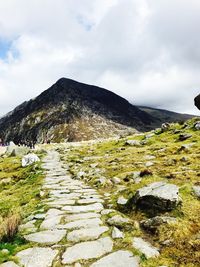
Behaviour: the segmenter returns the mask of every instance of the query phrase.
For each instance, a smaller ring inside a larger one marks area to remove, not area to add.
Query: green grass
[[[2,222],[6,221],[9,216],[14,215],[20,216],[22,220],[32,213],[33,211],[37,209],[37,206],[40,202],[40,198],[39,194],[41,185],[43,180],[43,176],[41,170],[40,164],[38,164],[24,168],[21,167],[21,159],[16,157],[6,157],[0,159],[0,217]],[[8,260],[12,260],[14,254],[18,251],[20,247],[26,246],[26,242],[19,234],[15,234],[13,238],[9,240],[5,240],[5,236],[0,241],[0,263]],[[9,253],[2,253],[2,249],[8,249]],[[4,180],[10,178],[8,182],[4,183]]]
[[[87,174],[85,178],[90,185],[98,188],[100,193],[111,193],[111,201],[106,203],[106,205],[113,204],[114,209],[118,209],[135,221],[141,221],[150,215],[141,211],[136,211],[134,205],[128,209],[122,209],[116,202],[119,196],[123,195],[124,197],[131,198],[135,195],[136,190],[155,181],[163,181],[175,184],[180,187],[180,195],[182,199],[182,205],[173,211],[163,214],[167,216],[173,216],[177,218],[177,223],[172,225],[164,224],[158,228],[157,234],[150,234],[140,229],[141,236],[149,241],[154,245],[160,248],[161,254],[159,258],[146,260],[141,254],[141,267],[155,267],[160,265],[175,266],[186,266],[191,267],[198,266],[200,259],[200,242],[198,236],[200,232],[200,201],[193,195],[192,186],[195,184],[200,184],[199,180],[200,174],[199,166],[200,156],[199,152],[200,142],[200,131],[195,130],[193,126],[197,119],[193,119],[183,124],[174,123],[165,133],[158,129],[153,137],[145,139],[146,133],[139,135],[135,135],[117,140],[98,142],[95,144],[84,144],[78,147],[70,147],[70,151],[66,150],[65,146],[60,146],[60,151],[62,155],[62,159],[70,165],[70,171],[75,177],[79,171],[83,171]],[[133,172],[145,170],[148,169],[152,174],[144,177],[138,184],[134,183],[133,176]],[[126,232],[126,237],[123,241],[123,247],[133,250],[130,243],[130,238],[137,235],[137,230]],[[125,145],[125,140],[130,139],[145,141],[141,147],[134,147]],[[120,186],[125,186],[124,190],[118,192],[119,185],[109,183],[114,176],[121,179]],[[179,141],[179,135],[182,133],[191,133],[192,137],[184,141]],[[108,180],[104,185],[97,183],[98,179],[103,176]],[[183,144],[189,144],[193,144],[189,150],[180,149]],[[145,166],[146,161],[153,161],[154,165],[150,167]],[[152,155],[157,158],[149,160],[144,157],[148,155]],[[93,171],[89,164],[99,163]],[[167,240],[170,241],[168,246],[162,243]]]

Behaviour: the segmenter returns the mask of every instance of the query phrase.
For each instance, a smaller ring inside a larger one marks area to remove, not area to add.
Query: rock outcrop
[[[140,208],[145,209],[149,209],[157,211],[169,211],[175,208],[180,202],[181,201],[178,192],[179,194],[179,189],[176,185],[163,182],[156,182],[149,185],[138,190],[137,191],[134,198],[135,204]]]
[[[199,95],[195,97],[194,101],[195,105],[199,110],[200,108],[200,93]]]

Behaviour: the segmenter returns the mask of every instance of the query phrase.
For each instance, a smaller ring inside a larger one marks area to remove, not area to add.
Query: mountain
[[[161,125],[160,124],[166,121],[166,116],[161,116],[151,112],[149,108],[139,108],[131,104],[123,98],[105,89],[95,86],[84,84],[70,79],[60,78],[57,82],[34,99],[23,103],[10,112],[0,120],[0,137],[6,142],[13,140],[16,144],[22,141],[33,141],[41,143],[48,139],[54,142],[59,142],[88,140],[100,138],[106,138],[118,135],[126,135],[135,132],[135,130],[141,131],[150,130]]]
[[[144,106],[137,106],[139,109],[145,112],[158,119],[161,123],[164,122],[175,122],[184,121],[190,119],[194,117],[193,115],[185,114],[178,113],[162,109],[158,109]]]
[[[70,79],[62,78],[53,85],[34,99],[23,103],[5,116],[0,119],[0,137],[6,142],[12,140],[17,143],[23,140],[33,140],[39,142],[49,139],[54,142],[69,141],[76,141],[100,138],[105,138],[117,135],[126,134],[138,130],[146,130],[151,129],[156,122],[155,118],[143,111],[132,105],[126,100],[119,96],[105,89],[98,87],[81,83]]]

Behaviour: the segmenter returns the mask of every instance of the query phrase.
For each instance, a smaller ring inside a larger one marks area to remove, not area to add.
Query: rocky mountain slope
[[[134,129],[143,130],[150,127],[152,123],[156,121],[153,117],[140,110],[136,107],[128,103],[128,101],[109,91],[98,87],[84,84],[68,79],[62,78],[47,90],[34,99],[20,105],[16,109],[0,120],[0,136],[7,140],[13,140],[17,142],[21,139],[29,139],[41,142],[46,139],[50,139],[55,142],[84,140],[107,137],[117,134],[121,134],[129,132]]]
[[[17,143],[25,140],[29,140],[41,143],[48,139],[54,142],[88,140],[90,139],[105,138],[118,135],[125,135],[132,133],[136,130],[142,131],[152,129],[164,122],[167,116],[157,118],[157,114],[152,114],[138,108],[119,96],[105,89],[77,82],[63,77],[52,86],[34,99],[23,103],[5,116],[0,119],[0,136],[5,142],[12,141]]]

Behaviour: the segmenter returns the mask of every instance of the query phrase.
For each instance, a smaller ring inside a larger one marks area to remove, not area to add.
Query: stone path
[[[46,196],[43,201],[45,208],[30,216],[27,220],[25,224],[21,226],[21,231],[23,231],[25,239],[30,241],[30,248],[21,251],[16,255],[19,260],[19,266],[30,267],[37,267],[70,266],[78,267],[82,266],[101,267],[135,267],[139,266],[139,258],[134,256],[132,252],[125,250],[115,250],[114,245],[114,241],[111,236],[113,230],[112,221],[106,226],[101,217],[108,212],[103,206],[103,200],[96,190],[85,184],[81,181],[72,179],[69,173],[66,172],[60,163],[59,154],[54,151],[50,151],[44,161],[43,167],[46,169],[46,176],[44,184],[40,193],[42,196]],[[121,218],[117,218],[120,224],[125,222]],[[5,266],[18,266],[7,263]],[[121,233],[115,233],[116,235]]]

